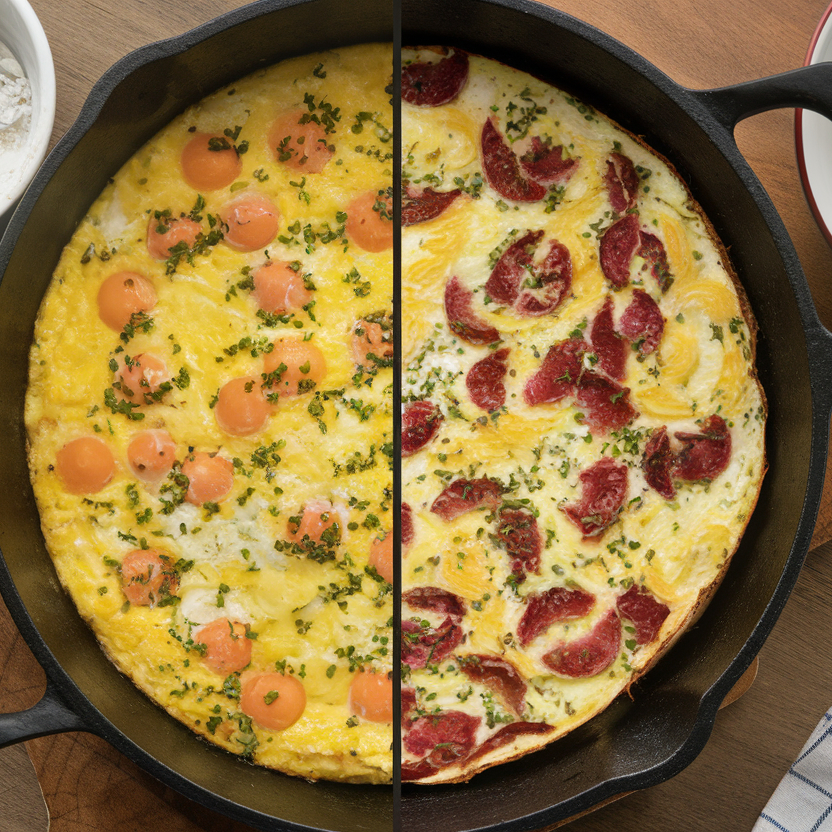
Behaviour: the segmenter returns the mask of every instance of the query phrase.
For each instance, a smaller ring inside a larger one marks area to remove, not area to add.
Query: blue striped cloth
[[[832,708],[826,713],[765,807],[753,828],[754,832],[832,832]]]

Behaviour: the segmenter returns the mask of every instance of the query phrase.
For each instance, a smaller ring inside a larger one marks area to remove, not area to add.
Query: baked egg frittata
[[[403,164],[402,641],[403,779],[423,783],[456,782],[551,742],[600,712],[649,668],[694,619],[717,587],[755,505],[764,471],[764,399],[754,371],[754,323],[721,243],[681,180],[663,159],[586,104],[525,73],[457,49],[405,50],[403,61]]]
[[[171,714],[214,743],[260,764],[306,778],[381,783],[392,779],[392,273],[392,114],[389,90],[393,53],[388,45],[364,45],[285,61],[218,91],[179,116],[126,162],[90,209],[64,251],[37,320],[26,405],[31,474],[47,545],[61,581],[116,666]]]

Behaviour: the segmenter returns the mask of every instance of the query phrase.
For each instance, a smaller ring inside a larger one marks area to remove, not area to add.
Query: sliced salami
[[[446,318],[451,329],[458,337],[467,342],[476,345],[484,345],[498,342],[500,338],[499,331],[481,319],[473,310],[473,293],[462,284],[458,277],[454,276],[446,284],[444,296],[444,306]]]
[[[456,480],[446,487],[435,499],[430,510],[446,521],[450,521],[468,512],[484,508],[495,509],[499,506],[502,499],[503,487],[500,483],[484,477],[472,480],[464,479]]]
[[[562,145],[553,146],[550,139],[542,140],[536,135],[531,141],[531,147],[520,159],[520,163],[524,172],[528,178],[545,185],[553,184],[563,186],[567,183],[579,165],[579,160],[564,156],[564,149]]]
[[[449,656],[464,640],[464,634],[460,626],[454,622],[453,617],[449,616],[438,627],[434,628],[412,620],[403,620],[401,624],[402,638],[402,662],[414,669],[422,668],[430,664],[437,664]]]
[[[656,639],[661,628],[670,611],[668,606],[661,602],[647,589],[634,584],[623,594],[619,596],[616,603],[617,609],[621,617],[632,623],[635,630],[635,640],[638,645],[648,644]]]
[[[580,502],[564,505],[561,510],[583,533],[584,538],[596,537],[618,520],[627,494],[628,480],[627,465],[617,463],[609,457],[603,457],[581,473],[579,479],[582,489]]]
[[[555,403],[574,393],[583,368],[582,359],[588,344],[581,338],[572,338],[554,344],[548,351],[536,373],[526,383],[523,393],[524,401],[531,406],[547,403]]]
[[[556,623],[580,618],[588,614],[594,607],[596,600],[594,594],[578,589],[569,589],[565,587],[553,587],[543,592],[529,595],[525,610],[517,628],[517,637],[522,647],[526,646]]]
[[[477,406],[490,413],[505,405],[506,391],[503,380],[507,372],[507,359],[510,352],[508,348],[502,348],[477,362],[471,367],[466,376],[466,387],[473,403]]]
[[[472,761],[511,742],[520,735],[543,735],[555,730],[555,727],[544,722],[535,722],[517,721],[503,726],[494,734],[489,737],[469,755],[468,760]]]
[[[639,184],[639,178],[632,161],[625,154],[614,152],[607,158],[604,180],[611,206],[616,213],[622,215],[629,210],[635,207],[637,201]]]
[[[713,414],[702,423],[702,432],[698,434],[675,432],[675,438],[685,445],[677,456],[673,469],[673,475],[677,478],[688,481],[711,481],[726,469],[730,461],[732,444],[730,432],[726,423],[719,415]]]
[[[548,189],[542,184],[523,177],[518,159],[498,129],[493,118],[488,118],[483,127],[481,137],[481,149],[484,175],[489,185],[505,199],[521,202],[535,202],[544,198]]]
[[[676,493],[671,474],[675,461],[666,427],[662,427],[654,431],[645,447],[642,462],[642,469],[647,483],[667,500],[671,500],[675,497]]]
[[[597,675],[609,667],[617,657],[621,646],[622,624],[617,612],[613,609],[607,612],[604,616],[587,635],[570,642],[559,644],[542,657],[543,663],[556,674],[571,678],[584,678]]]
[[[405,227],[430,221],[440,216],[462,193],[460,189],[444,192],[437,192],[430,188],[425,188],[420,191],[408,185],[403,196],[401,211],[401,224]]]
[[[403,729],[408,728],[416,718],[415,714],[416,710],[417,702],[415,689],[411,687],[402,687],[401,692],[401,725]]]
[[[463,88],[468,78],[469,62],[467,54],[458,50],[434,63],[424,62],[414,62],[402,68],[402,98],[409,103],[418,106],[427,106],[434,107],[449,103],[457,97]]]
[[[609,227],[601,237],[599,245],[599,258],[602,271],[609,282],[616,288],[620,289],[628,285],[630,278],[630,265],[641,243],[638,214],[627,214]]]
[[[594,372],[584,372],[577,387],[575,404],[585,412],[584,421],[593,433],[605,433],[615,430],[619,430],[629,424],[639,414],[629,399],[629,389]]]
[[[521,283],[530,273],[532,268],[534,252],[544,233],[542,230],[528,232],[509,246],[503,253],[495,265],[485,285],[485,291],[492,301],[502,306],[513,306],[519,297]]]
[[[418,587],[407,591],[402,594],[402,600],[414,609],[430,611],[454,618],[462,618],[467,610],[467,605],[462,598],[450,592],[437,587]]]
[[[413,542],[415,535],[412,512],[410,505],[403,502],[401,505],[401,541],[402,545],[406,546]]]
[[[474,654],[461,657],[457,657],[461,670],[473,681],[481,683],[495,692],[507,707],[518,716],[522,716],[526,708],[526,703],[525,699],[527,687],[523,678],[515,666],[508,661],[495,655],[485,654]]]
[[[401,453],[403,457],[410,456],[425,447],[436,435],[440,428],[443,417],[437,406],[425,400],[407,403],[402,416],[401,447]]]
[[[476,744],[476,734],[482,719],[460,711],[450,710],[421,717],[414,721],[404,738],[404,746],[408,752],[418,757],[428,756],[430,764],[435,768],[451,764],[468,755]]]
[[[640,246],[637,253],[649,264],[651,274],[657,282],[663,294],[667,292],[674,281],[670,271],[664,246],[659,237],[644,231],[640,231]]]
[[[540,558],[542,550],[542,540],[536,519],[530,511],[523,509],[506,508],[501,511],[496,535],[504,546],[507,554],[511,560],[511,570],[518,583],[524,581],[527,573],[538,574],[540,569]]]
[[[655,351],[659,344],[664,330],[664,319],[658,305],[648,293],[641,289],[635,289],[630,303],[625,310],[619,322],[618,329],[623,336],[636,345],[639,352],[643,355],[647,355]]]
[[[608,296],[599,312],[594,319],[590,331],[590,344],[598,360],[596,366],[610,377],[619,381],[624,379],[627,354],[627,343],[616,333],[613,317],[613,300]]]

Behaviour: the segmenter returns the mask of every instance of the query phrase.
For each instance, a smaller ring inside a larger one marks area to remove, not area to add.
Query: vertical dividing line
[[[402,17],[401,0],[390,0],[393,4],[393,80],[392,86],[393,108],[393,209],[394,232],[393,253],[393,325],[394,341],[393,410],[393,428],[394,462],[393,466],[394,550],[396,554],[394,574],[393,703],[393,768],[394,774],[393,829],[397,832],[401,829],[401,590],[401,420],[400,416],[401,402],[402,357],[401,258],[401,146],[402,142],[401,119],[401,73]]]

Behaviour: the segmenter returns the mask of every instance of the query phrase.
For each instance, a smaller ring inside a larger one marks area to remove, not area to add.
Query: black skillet
[[[537,830],[625,791],[659,783],[688,765],[707,740],[719,703],[762,645],[794,584],[806,552],[821,497],[832,392],[823,382],[832,367],[832,337],[819,324],[795,252],[769,199],[735,146],[731,131],[740,118],[777,106],[800,106],[832,113],[832,70],[819,66],[724,90],[696,92],[679,87],[637,55],[595,29],[545,7],[518,0],[403,0],[404,42],[454,44],[522,68],[578,94],[665,154],[682,174],[728,246],[760,325],[759,367],[770,405],[768,444],[770,470],[755,514],[723,585],[698,626],[639,685],[633,701],[623,699],[598,718],[546,750],[481,775],[465,787],[404,788],[400,824],[408,832],[485,829]],[[394,825],[392,792],[386,789],[306,783],[255,769],[216,749],[204,745],[142,695],[109,664],[59,585],[44,548],[26,469],[22,412],[28,350],[37,308],[64,243],[109,176],[151,135],[189,104],[256,67],[286,57],[349,43],[392,39],[391,0],[310,0],[299,2],[268,0],[225,16],[184,36],[141,49],[118,64],[96,85],[80,118],[47,161],[10,222],[0,253],[0,388],[6,392],[0,404],[0,479],[6,487],[0,506],[0,588],[15,620],[50,679],[45,698],[30,711],[0,718],[0,745],[57,731],[84,730],[97,733],[162,781],[210,807],[261,829],[390,830]]]

